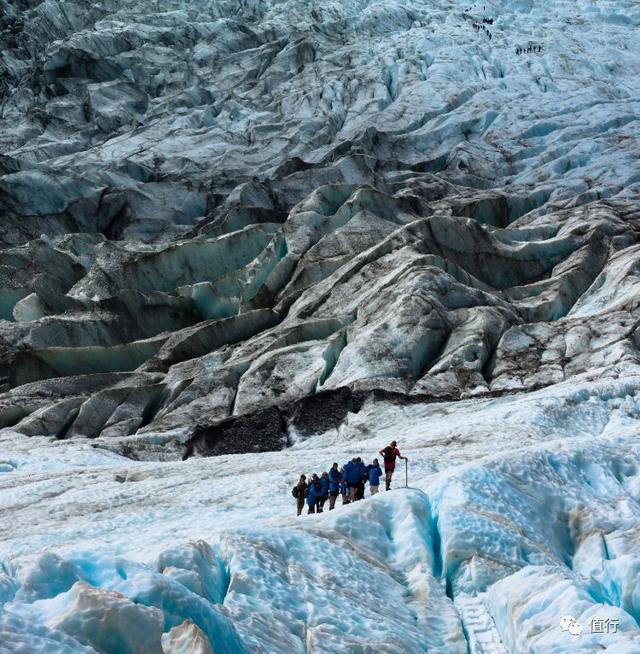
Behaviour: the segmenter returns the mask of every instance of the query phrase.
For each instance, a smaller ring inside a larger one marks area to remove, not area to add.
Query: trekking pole
[[[408,462],[405,458],[405,487],[408,487]]]

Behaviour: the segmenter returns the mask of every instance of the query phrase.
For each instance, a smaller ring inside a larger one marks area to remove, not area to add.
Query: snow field
[[[12,525],[1,529],[0,626],[6,652],[18,651],[20,641],[35,651],[163,652],[192,642],[217,651],[303,652],[307,651],[402,652],[548,652],[585,651],[595,646],[631,652],[638,643],[636,581],[640,564],[636,539],[640,507],[640,449],[634,440],[638,401],[634,378],[557,386],[534,394],[452,404],[392,406],[383,401],[366,404],[342,429],[302,441],[282,452],[163,463],[135,463],[77,440],[61,444],[33,437],[28,444],[7,430],[0,437],[14,467],[0,477],[1,508],[12,513]],[[320,471],[357,453],[368,458],[394,436],[410,459],[410,489],[402,491],[404,469],[399,466],[392,492],[316,516],[295,517],[290,489],[300,472]],[[558,621],[567,613],[586,624],[593,617],[615,617],[620,622],[616,634],[584,634],[579,641],[559,628]],[[140,630],[123,627],[134,617]]]

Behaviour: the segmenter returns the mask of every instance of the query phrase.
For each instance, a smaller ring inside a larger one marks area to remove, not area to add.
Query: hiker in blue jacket
[[[342,476],[337,463],[334,462],[328,474],[329,482],[329,511],[334,509],[337,497],[340,490],[340,484]]]
[[[315,472],[311,477],[308,487],[306,502],[308,506],[308,514],[315,514],[319,498],[322,490],[320,480]]]
[[[374,495],[379,492],[380,477],[384,474],[380,466],[377,458],[373,460],[372,465],[367,466],[368,470],[368,479],[370,487],[370,495]]]
[[[353,457],[351,461],[347,462],[344,467],[344,477],[349,490],[349,501],[355,501],[357,491],[361,478],[361,471],[357,464],[357,458]]]
[[[329,477],[326,471],[322,473],[320,480],[321,489],[317,504],[317,512],[322,514],[323,510],[324,504],[328,498],[329,494],[330,482]]]

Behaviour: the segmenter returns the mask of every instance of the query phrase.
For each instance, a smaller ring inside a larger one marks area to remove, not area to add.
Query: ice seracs
[[[0,652],[291,652],[381,649],[390,652],[632,652],[640,649],[636,599],[640,391],[637,277],[640,189],[637,82],[640,65],[640,11],[633,0],[532,2],[258,1],[147,3],[117,0],[85,6],[66,0],[0,4]],[[411,456],[410,487],[321,516],[295,520],[289,488],[301,472],[319,472],[358,453],[368,458],[394,437]],[[559,624],[564,615],[582,628],[581,636]],[[606,619],[617,631],[591,630]]]

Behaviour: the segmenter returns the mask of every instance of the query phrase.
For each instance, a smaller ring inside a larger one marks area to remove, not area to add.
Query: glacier
[[[0,0],[0,654],[284,652],[539,654],[640,652],[640,451],[637,440],[640,411],[640,96],[640,6],[633,0],[492,0],[474,3],[457,0],[250,0],[146,1]],[[368,461],[393,438],[409,458],[407,487],[401,465],[392,491],[319,515],[296,518],[291,488],[301,473],[319,472],[359,454]]]
[[[635,442],[640,401],[633,380],[558,384],[548,389],[503,398],[400,406],[389,400],[372,401],[350,417],[346,428],[308,438],[283,451],[198,458],[172,462],[132,461],[79,440],[66,442],[3,431],[3,452],[11,452],[12,471],[0,476],[1,510],[13,520],[3,528],[2,633],[7,651],[20,651],[14,643],[27,642],[32,651],[74,651],[64,638],[73,638],[76,651],[181,651],[161,648],[170,630],[193,625],[189,642],[210,642],[215,651],[283,651],[498,652],[637,651],[640,633],[635,592],[638,566],[637,537],[640,501],[640,452]],[[296,519],[289,490],[297,472],[348,459],[352,452],[370,452],[401,430],[404,451],[410,454],[410,489],[399,488],[325,514]],[[586,626],[593,617],[616,619],[617,633],[585,634],[578,641],[558,627],[560,618],[570,613]],[[98,614],[107,622],[109,640],[92,625]],[[125,628],[131,619],[141,626],[137,632]],[[366,435],[363,426],[373,424],[377,429]]]

